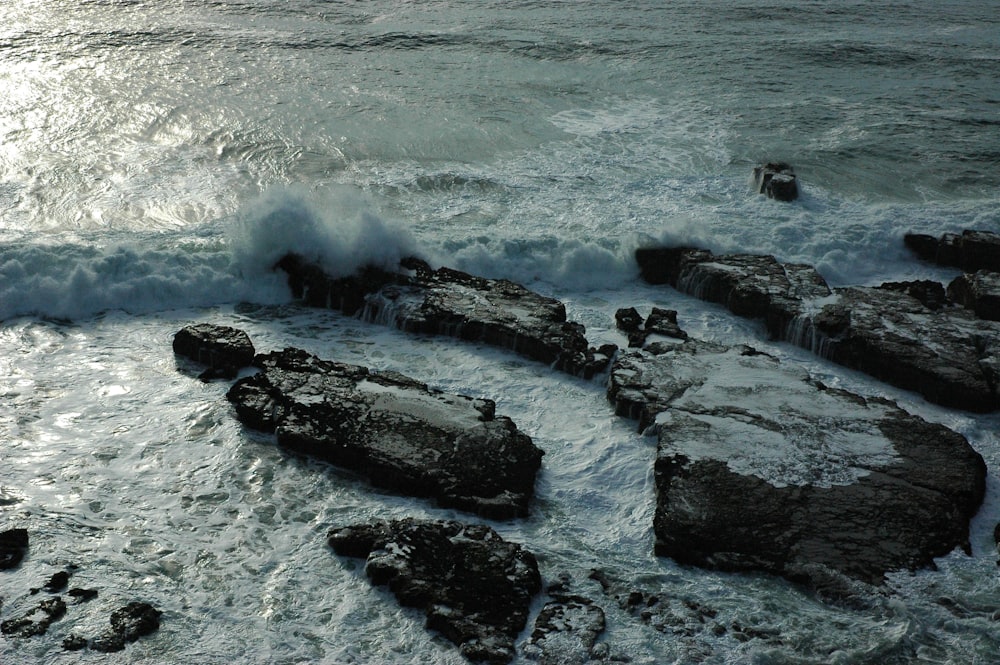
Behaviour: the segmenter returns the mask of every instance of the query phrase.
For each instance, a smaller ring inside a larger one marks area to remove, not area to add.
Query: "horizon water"
[[[9,1],[0,10],[0,470],[0,528],[28,527],[32,547],[20,569],[0,574],[0,618],[9,619],[34,603],[27,590],[74,563],[72,585],[100,589],[98,600],[75,606],[41,638],[0,640],[0,663],[463,663],[456,647],[423,627],[423,616],[367,582],[362,562],[339,558],[326,546],[325,533],[336,525],[409,516],[484,521],[372,487],[351,473],[283,453],[269,437],[241,427],[225,399],[228,382],[200,383],[171,352],[172,335],[185,324],[211,322],[245,329],[260,352],[296,345],[324,358],[402,372],[441,390],[490,399],[546,452],[530,518],[488,524],[537,555],[544,582],[566,574],[607,612],[609,652],[637,663],[993,663],[1000,658],[1000,578],[992,529],[1000,520],[1000,416],[951,411],[767,337],[763,325],[639,279],[632,252],[647,243],[686,243],[718,251],[765,253],[814,266],[835,286],[913,279],[950,280],[957,272],[919,262],[902,247],[904,232],[1000,231],[1000,17],[991,3],[966,0],[645,2],[206,0]],[[672,308],[690,335],[729,344],[749,343],[833,386],[896,400],[904,409],[964,434],[989,467],[987,499],[971,527],[972,556],[956,551],[931,570],[890,574],[884,591],[855,609],[829,604],[778,578],[690,569],[653,555],[654,440],[612,412],[602,375],[586,382],[503,351],[455,340],[412,336],[375,324],[298,306],[272,265],[287,251],[299,251],[343,275],[366,263],[390,266],[407,254],[486,277],[508,278],[563,301],[592,344],[626,342],[613,325],[616,308]],[[752,626],[773,637],[741,641],[693,621],[661,633],[622,610],[586,577],[594,569],[672,600],[682,615],[685,600],[716,609],[718,624]],[[162,629],[115,655],[63,652],[62,636],[100,632],[109,611],[136,598],[163,610]],[[795,166],[803,196],[786,205],[754,194],[748,178],[755,163],[781,160]]]

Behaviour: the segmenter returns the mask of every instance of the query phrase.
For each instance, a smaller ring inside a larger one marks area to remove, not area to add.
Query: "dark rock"
[[[34,588],[29,590],[32,595],[36,594],[40,591],[45,591],[51,593],[56,593],[62,591],[67,587],[70,575],[70,573],[66,571],[61,571],[52,575],[47,583],[40,588]]]
[[[77,600],[77,604],[87,602],[94,599],[98,596],[98,591],[94,589],[72,588],[66,593]]]
[[[770,198],[781,201],[792,201],[798,197],[798,190],[796,177],[792,168],[789,164],[780,162],[755,166],[753,171],[755,184],[758,193],[765,194]]]
[[[648,334],[656,334],[682,340],[687,338],[687,333],[680,328],[677,322],[677,312],[674,310],[666,310],[654,307],[644,323],[644,331]]]
[[[608,654],[596,644],[606,627],[605,612],[591,600],[581,596],[561,596],[547,603],[536,619],[532,633],[525,651],[526,655],[544,665],[583,665],[602,658]]]
[[[0,570],[9,569],[18,566],[27,552],[29,545],[28,530],[20,528],[16,528],[0,532]]]
[[[250,365],[253,359],[255,352],[252,342],[245,332],[231,327],[203,323],[187,326],[175,334],[173,341],[173,349],[175,353],[189,358],[209,368],[200,376],[204,380],[219,378],[234,378],[239,370]]]
[[[967,230],[960,234],[947,233],[938,238],[924,234],[909,233],[904,236],[904,244],[920,258],[940,265],[957,267],[967,272],[975,272],[981,270],[1000,272],[1000,234],[984,231]]]
[[[296,348],[258,356],[253,363],[263,371],[236,382],[227,395],[244,425],[276,434],[278,443],[293,451],[315,457],[366,475],[374,483],[409,495],[434,497],[442,506],[458,508],[499,520],[526,515],[543,453],[508,417],[496,417],[494,401],[443,393],[395,372],[373,372],[363,367],[322,360]]]
[[[641,426],[653,426],[659,439],[655,476],[658,495],[654,527],[657,553],[687,564],[734,571],[763,571],[827,588],[838,575],[872,584],[881,583],[885,572],[931,566],[934,558],[968,545],[968,524],[980,506],[985,490],[985,463],[960,434],[907,413],[886,400],[868,400],[848,392],[827,388],[767,355],[691,340],[657,350],[631,352],[617,359],[609,383],[609,396],[619,413],[640,419]]]
[[[66,610],[66,605],[59,596],[42,601],[36,606],[18,618],[8,620],[0,623],[0,631],[5,635],[25,638],[45,634],[50,625],[64,617]]]
[[[622,308],[616,311],[615,317],[617,328],[624,332],[629,333],[637,331],[643,323],[643,319],[637,310],[634,308]]]
[[[151,634],[159,629],[161,612],[148,603],[133,601],[113,612],[110,617],[111,628],[100,636],[90,641],[89,646],[92,650],[109,653],[123,650],[127,644],[135,641],[144,636]]]
[[[948,295],[952,300],[975,313],[977,317],[993,321],[1000,321],[1000,273],[982,270],[973,273],[966,273],[954,279],[949,285],[947,291]]]
[[[888,282],[881,284],[877,288],[904,293],[919,301],[930,310],[937,310],[952,303],[942,283],[931,280],[916,280],[903,282]]]
[[[75,634],[71,634],[62,641],[62,649],[69,651],[76,651],[84,649],[88,646],[88,640]]]
[[[771,256],[740,255],[713,256],[709,251],[686,248],[637,249],[636,256],[645,279],[654,283],[665,283],[699,298],[723,304],[738,315],[763,319],[771,336],[802,346],[836,363],[855,369],[902,388],[916,391],[932,402],[969,411],[988,412],[1000,408],[997,390],[1000,377],[1000,326],[993,322],[979,320],[962,308],[944,307],[934,311],[908,293],[914,286],[909,283],[902,292],[889,288],[853,287],[831,291],[816,271],[807,266],[781,264]]]
[[[331,530],[328,543],[340,556],[367,557],[365,572],[375,585],[387,584],[402,605],[420,608],[427,613],[427,627],[437,631],[457,645],[468,659],[478,662],[507,663],[515,657],[514,641],[526,624],[532,599],[540,591],[541,583],[535,557],[520,546],[505,541],[492,529],[483,525],[464,525],[455,521],[437,522],[407,519],[399,521],[350,526]]]
[[[409,258],[401,266],[410,272],[391,273],[375,268],[367,268],[355,275],[344,278],[331,278],[320,268],[295,255],[288,255],[276,265],[288,274],[293,293],[309,305],[337,309],[349,315],[359,313],[366,320],[396,327],[407,332],[449,336],[505,348],[563,371],[586,378],[605,370],[615,347],[596,349],[588,346],[583,325],[566,320],[565,306],[557,300],[542,296],[508,280],[489,280],[448,268],[432,270],[425,262]]]

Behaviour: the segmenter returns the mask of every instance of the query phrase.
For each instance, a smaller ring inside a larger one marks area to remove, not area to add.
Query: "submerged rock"
[[[1000,272],[1000,234],[985,231],[967,230],[959,234],[947,233],[937,238],[929,235],[909,233],[904,236],[904,244],[921,259],[942,265],[957,267],[968,272],[975,272],[981,270]]]
[[[328,542],[338,555],[368,559],[364,571],[375,585],[387,585],[402,605],[423,609],[427,615],[427,627],[438,632],[457,645],[468,659],[476,662],[507,663],[515,657],[514,641],[526,624],[532,599],[540,590],[541,582],[535,557],[519,545],[505,541],[486,525],[466,525],[452,521],[432,521],[404,520],[335,528],[329,533]]]
[[[0,625],[0,630],[4,635],[25,638],[45,634],[51,624],[63,618],[66,612],[66,604],[59,596],[42,601],[19,617],[4,621]]]
[[[758,193],[765,194],[770,198],[781,201],[792,201],[798,197],[798,190],[796,177],[792,168],[789,164],[782,162],[774,162],[754,167],[753,172],[755,184]]]
[[[403,261],[406,272],[392,273],[369,267],[354,275],[341,278],[330,277],[319,267],[295,255],[288,255],[276,265],[287,273],[294,294],[309,305],[337,309],[349,315],[359,313],[366,320],[393,326],[408,332],[455,337],[508,349],[571,374],[589,378],[605,369],[616,349],[612,345],[596,349],[588,346],[583,325],[567,321],[564,305],[557,300],[543,296],[507,280],[490,280],[447,268],[433,270],[424,262],[414,259]]]
[[[916,391],[934,403],[977,412],[1000,410],[1000,324],[979,319],[969,310],[951,307],[932,309],[912,295],[915,282],[901,288],[855,287],[831,290],[811,266],[781,263],[771,256],[743,255],[713,255],[709,251],[689,248],[650,248],[637,250],[636,255],[644,278],[652,283],[664,283],[702,299],[722,304],[738,315],[763,319],[771,336],[802,346],[836,363],[855,369],[902,388]],[[933,299],[933,291],[923,288],[924,300]]]
[[[28,530],[21,528],[16,528],[0,532],[0,570],[10,569],[18,566],[27,552],[29,545],[29,541]]]
[[[83,637],[73,634],[64,639],[62,645],[64,650],[75,651],[88,647],[95,651],[109,653],[123,651],[127,644],[158,631],[160,624],[161,612],[148,603],[133,601],[111,613],[109,618],[110,628],[96,638],[89,640]]]
[[[458,508],[491,518],[502,519],[526,515],[543,453],[508,417],[496,417],[494,401],[444,393],[395,372],[373,372],[363,367],[322,360],[299,349],[288,349],[258,356],[253,362],[261,371],[238,381],[227,394],[240,420],[249,427],[276,434],[278,443],[290,450],[305,454],[363,473],[372,483],[415,496],[434,497],[442,506]]]
[[[525,651],[527,656],[543,665],[585,665],[591,662],[605,660],[608,653],[596,643],[606,628],[605,612],[589,598],[572,595],[559,595],[544,605],[537,618]]]
[[[688,564],[734,571],[764,571],[819,585],[829,585],[829,577],[839,575],[869,583],[880,583],[885,572],[923,567],[957,547],[968,549],[968,524],[984,498],[986,464],[960,434],[907,413],[892,403],[831,389],[749,347],[725,347],[694,340],[660,345],[620,356],[612,370],[608,394],[620,414],[637,418],[658,433],[656,472],[657,502],[654,526],[657,553]]]
[[[199,377],[206,381],[215,378],[234,378],[239,370],[250,365],[255,355],[254,347],[249,337],[244,331],[230,327],[203,323],[185,327],[176,333],[172,345],[175,353],[189,358],[209,368]]]

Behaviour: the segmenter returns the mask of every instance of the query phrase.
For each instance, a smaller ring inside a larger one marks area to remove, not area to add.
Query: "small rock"
[[[770,198],[781,201],[792,201],[798,197],[798,190],[796,177],[792,168],[789,164],[782,162],[776,162],[754,167],[754,182],[759,194],[765,194]]]
[[[177,332],[173,340],[173,349],[175,353],[189,358],[209,368],[200,376],[204,380],[219,378],[234,378],[239,370],[250,365],[255,355],[254,347],[248,335],[244,331],[230,327],[204,323],[188,326]]]
[[[17,637],[29,637],[45,634],[50,625],[64,617],[66,610],[66,605],[59,596],[41,601],[37,606],[17,618],[5,621],[0,624],[0,631],[5,635]]]

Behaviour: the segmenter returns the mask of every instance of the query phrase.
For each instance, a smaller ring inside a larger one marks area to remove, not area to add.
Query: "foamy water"
[[[75,607],[42,638],[0,640],[1,662],[461,663],[456,648],[423,628],[423,618],[365,580],[361,563],[334,556],[324,542],[329,527],[404,516],[474,518],[372,487],[351,474],[289,455],[234,420],[224,382],[204,384],[169,348],[174,332],[203,320],[245,329],[262,352],[295,345],[328,359],[399,371],[444,391],[489,398],[546,452],[531,518],[490,524],[537,555],[546,582],[566,573],[607,611],[609,651],[638,663],[992,663],[1000,647],[1000,629],[991,615],[1000,602],[992,529],[1000,518],[1000,418],[950,411],[766,337],[763,325],[639,279],[631,252],[649,242],[691,243],[718,251],[760,252],[814,265],[834,286],[916,278],[950,279],[956,272],[918,263],[902,247],[903,232],[1000,231],[998,196],[997,19],[984,3],[631,3],[454,3],[192,2],[8,4],[0,37],[0,363],[0,528],[27,526],[32,550],[18,571],[0,574],[1,618],[8,619],[34,602],[27,592],[67,565],[78,564],[71,585],[100,589],[99,599]],[[286,250],[302,253],[343,275],[370,261],[387,267],[408,254],[488,277],[507,277],[566,302],[570,318],[585,324],[590,342],[627,344],[613,324],[618,307],[677,309],[679,324],[694,337],[756,346],[831,386],[898,400],[905,409],[964,433],[990,466],[986,501],[971,529],[973,553],[944,556],[936,571],[892,574],[887,590],[856,610],[827,604],[776,578],[685,569],[652,553],[654,439],[613,414],[602,377],[581,381],[496,349],[444,339],[407,336],[387,327],[296,306],[273,264]],[[110,610],[132,599],[148,600],[164,612],[161,631],[115,655],[61,652],[62,636],[99,633]],[[621,609],[587,576],[594,568],[669,600],[681,624],[661,633]],[[804,196],[786,206],[754,195],[747,179],[754,162],[781,158],[796,165]],[[685,599],[717,610],[717,624],[752,626],[780,637],[741,641],[685,615]]]

